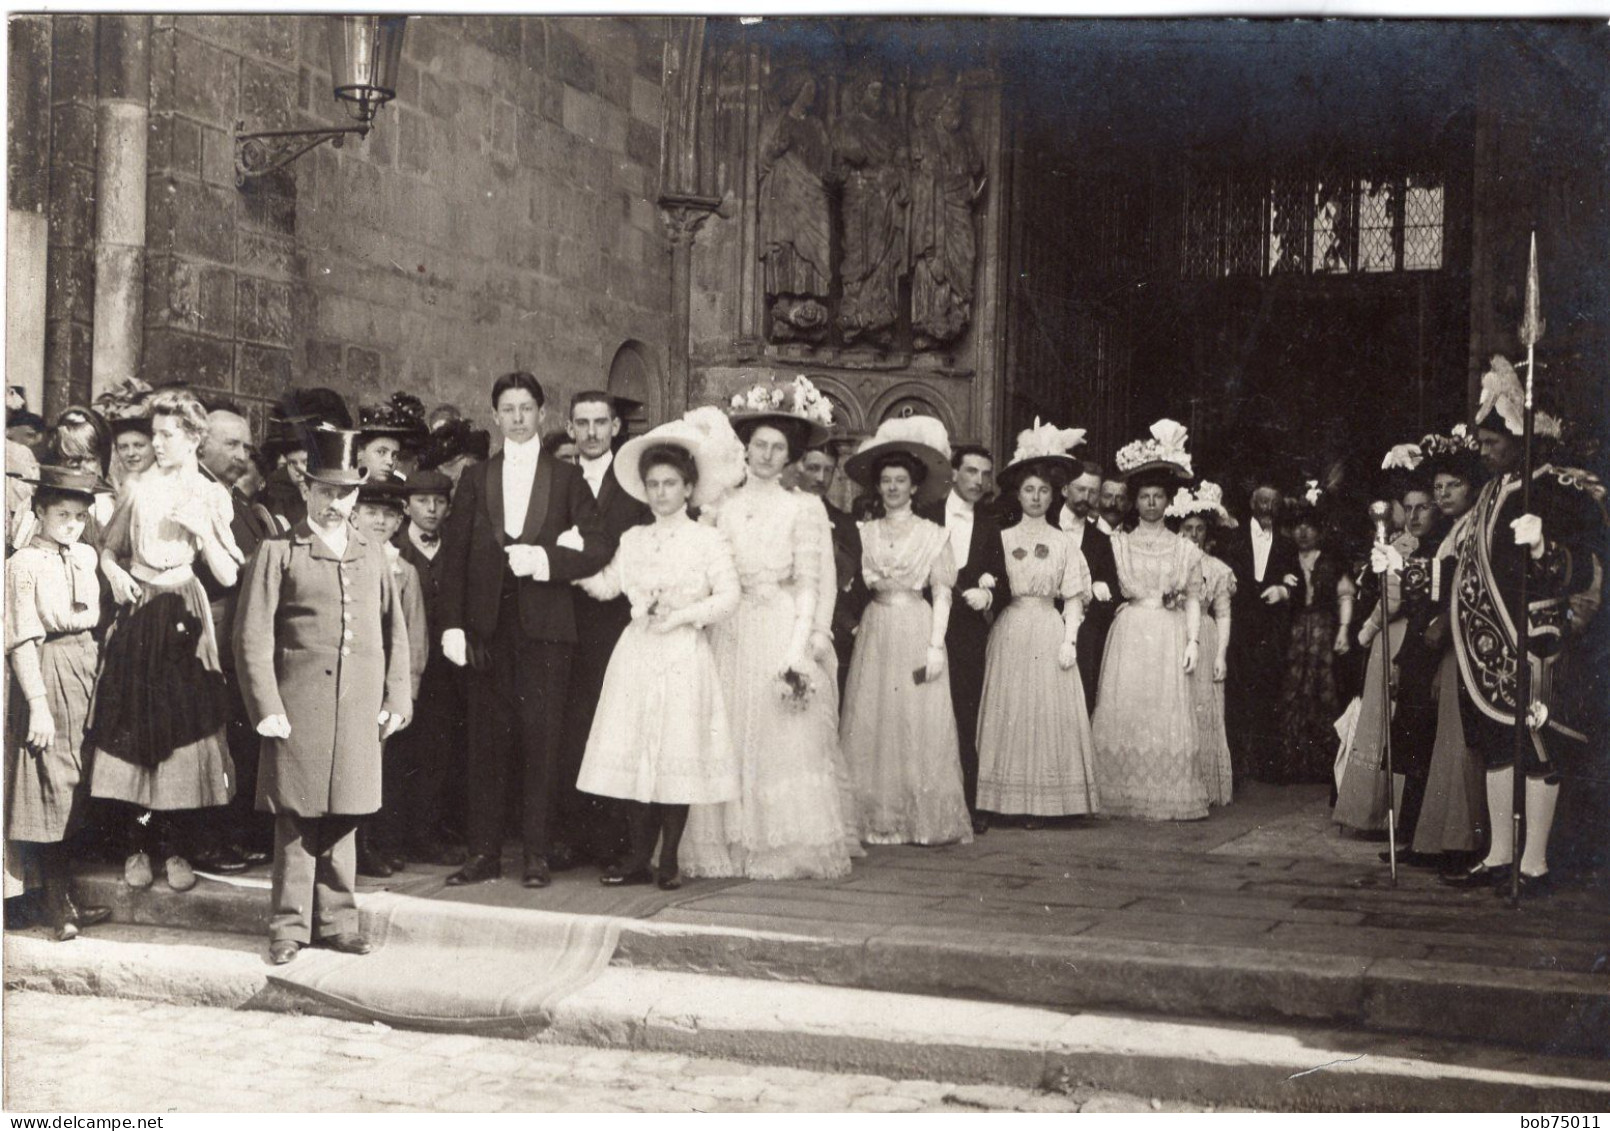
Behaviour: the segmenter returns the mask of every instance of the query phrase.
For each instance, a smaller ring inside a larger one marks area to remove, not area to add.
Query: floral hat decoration
[[[430,436],[423,402],[413,394],[398,391],[381,405],[360,405],[358,430],[365,442],[380,436],[393,436],[405,442],[421,444]]]
[[[829,437],[834,421],[831,401],[802,373],[783,384],[767,381],[757,382],[734,394],[728,402],[728,411],[733,429],[746,443],[755,428],[764,425],[776,427],[790,437],[799,454],[826,441]]]
[[[1037,416],[1032,427],[1018,433],[1016,449],[1008,466],[1000,473],[998,480],[1003,491],[1015,492],[1023,479],[1032,473],[1054,476],[1058,481],[1075,475],[1080,463],[1068,453],[1085,442],[1086,429],[1062,429],[1049,422],[1043,424]]]
[[[744,446],[725,413],[713,406],[704,406],[687,411],[681,418],[667,422],[623,444],[615,456],[614,465],[617,478],[623,490],[638,501],[647,501],[640,462],[643,453],[657,446],[668,445],[684,448],[693,459],[698,471],[698,479],[691,496],[692,505],[703,508],[738,486],[745,478]]]
[[[1475,416],[1476,426],[1506,431],[1518,437],[1523,435],[1525,396],[1523,386],[1512,364],[1500,355],[1494,355],[1488,369],[1482,376],[1480,403]],[[1562,433],[1562,423],[1559,418],[1540,410],[1534,410],[1534,434],[1559,440]]]
[[[857,451],[845,464],[845,474],[862,487],[876,492],[878,486],[873,477],[873,469],[882,456],[894,452],[900,452],[913,456],[922,463],[927,473],[923,483],[917,486],[915,497],[919,503],[934,502],[944,498],[950,487],[951,479],[949,435],[943,422],[935,417],[915,413],[883,420],[874,435],[863,441]]]
[[[1206,515],[1213,519],[1221,526],[1228,529],[1235,529],[1239,524],[1224,505],[1222,488],[1218,484],[1204,480],[1194,492],[1189,487],[1179,487],[1173,500],[1165,510],[1165,516],[1181,519],[1195,515]]]
[[[1117,452],[1116,465],[1125,478],[1152,471],[1164,471],[1180,479],[1190,479],[1193,474],[1191,460],[1187,447],[1188,430],[1178,422],[1165,418],[1150,425],[1150,438],[1131,442]]]
[[[113,436],[126,431],[151,432],[151,426],[148,399],[153,390],[148,383],[131,377],[114,387],[103,392],[93,400],[93,407],[106,422]]]
[[[1433,433],[1424,436],[1419,446],[1424,455],[1424,460],[1419,469],[1422,474],[1433,478],[1440,474],[1452,475],[1474,486],[1485,481],[1485,471],[1481,463],[1479,443],[1465,423],[1455,424],[1448,435]]]

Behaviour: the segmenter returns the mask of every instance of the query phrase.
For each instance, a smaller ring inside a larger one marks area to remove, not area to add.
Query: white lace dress
[[[739,763],[739,795],[733,802],[693,806],[680,852],[681,871],[690,876],[741,876],[766,879],[841,877],[850,871],[850,860],[835,768],[837,735],[830,671],[810,663],[814,690],[803,703],[785,701],[781,673],[801,617],[814,622],[821,569],[833,569],[832,559],[821,560],[829,520],[819,498],[783,489],[776,481],[751,480],[706,513],[732,545],[742,596],[735,616],[711,630],[711,640]]]
[[[730,617],[737,608],[740,592],[730,550],[721,531],[698,524],[684,516],[625,531],[610,566],[580,584],[589,595],[603,602],[625,593],[631,604],[632,618],[611,655],[576,787],[587,793],[636,801],[678,804],[722,802],[738,797],[738,767],[712,649],[704,627]],[[648,615],[654,611],[689,613],[695,621],[660,634],[649,629]]]

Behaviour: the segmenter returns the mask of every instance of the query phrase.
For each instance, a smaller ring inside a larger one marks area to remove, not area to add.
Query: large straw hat
[[[712,405],[691,410],[679,419],[668,422],[624,443],[614,456],[614,471],[622,489],[639,501],[647,502],[640,462],[644,453],[657,446],[670,445],[682,448],[690,454],[698,470],[698,479],[690,500],[693,506],[703,507],[739,485],[745,476],[744,448],[726,415]]]
[[[1126,479],[1153,472],[1162,472],[1177,479],[1188,480],[1193,476],[1191,458],[1186,447],[1188,432],[1183,425],[1165,417],[1151,425],[1149,438],[1132,442],[1118,451],[1115,463]]]
[[[951,479],[949,436],[942,421],[934,417],[916,414],[883,420],[874,435],[863,442],[857,451],[845,464],[845,474],[868,490],[876,491],[877,485],[873,478],[873,467],[883,455],[899,452],[914,456],[927,470],[926,479],[916,488],[915,501],[925,503],[941,500],[949,490]]]
[[[733,395],[728,404],[728,411],[733,429],[745,440],[760,425],[770,425],[792,437],[795,447],[802,451],[820,445],[828,439],[833,422],[831,403],[806,376],[800,374],[787,384],[759,382]]]

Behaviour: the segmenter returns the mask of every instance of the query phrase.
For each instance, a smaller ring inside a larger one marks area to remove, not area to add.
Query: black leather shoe
[[[360,842],[356,857],[356,872],[361,876],[379,878],[388,878],[394,874],[394,870],[383,856]]]
[[[344,932],[333,935],[315,939],[312,945],[319,948],[333,950],[344,954],[363,955],[370,953],[373,948],[369,940],[356,932]]]
[[[600,876],[600,883],[607,886],[635,886],[655,883],[655,876],[652,870],[646,866],[632,869],[612,868]]]
[[[1439,854],[1418,853],[1400,844],[1397,851],[1397,863],[1401,866],[1420,868],[1438,868],[1441,861]],[[1378,854],[1378,858],[1384,863],[1391,863],[1392,856],[1390,852],[1384,850]]]
[[[242,847],[238,847],[233,850],[249,867],[256,866],[270,862],[272,857],[270,852]]]
[[[538,855],[534,856],[529,855],[525,858],[522,885],[527,888],[547,888],[551,883],[551,879],[549,863],[545,856]]]
[[[680,889],[683,883],[683,879],[679,870],[666,875],[662,875],[658,878],[657,885],[661,890],[672,891]]]
[[[446,879],[446,886],[465,886],[500,878],[502,873],[501,862],[497,857],[485,854],[476,854],[469,857],[461,868]]]
[[[294,960],[301,948],[301,944],[294,940],[278,940],[271,943],[269,950],[269,961],[275,965],[284,965]]]
[[[972,828],[975,836],[980,836],[984,835],[989,831],[990,823],[989,817],[982,813],[973,814],[972,821]]]
[[[1546,896],[1554,891],[1553,872],[1548,872],[1535,876],[1529,875],[1523,871],[1519,875],[1519,893],[1524,898],[1534,898]],[[1503,882],[1495,887],[1495,895],[1501,898],[1507,898],[1510,893],[1510,881],[1507,875]]]
[[[244,873],[249,867],[247,860],[228,847],[202,857],[195,858],[192,863],[194,870],[222,875],[232,875]]]
[[[1473,867],[1459,873],[1439,875],[1439,880],[1446,885],[1461,888],[1477,888],[1508,884],[1511,866],[1506,864],[1490,868],[1482,862]]]

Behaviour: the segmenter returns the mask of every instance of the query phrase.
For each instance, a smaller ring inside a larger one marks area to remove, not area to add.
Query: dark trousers
[[[258,811],[255,806],[261,740],[251,723],[236,678],[227,672],[233,709],[226,730],[226,740],[235,770],[235,795],[227,805],[203,811],[206,815],[203,840],[197,851],[211,852],[233,847],[269,851],[274,836],[269,815]]]
[[[576,785],[609,662],[620,635],[630,621],[629,609],[621,610],[611,603],[602,606],[578,596],[578,619],[584,639],[577,643],[572,659],[566,703],[565,733],[561,748],[561,762],[555,784],[555,842],[569,846],[589,859],[615,861],[627,852],[628,834],[626,812],[617,800],[578,791]]]
[[[272,875],[272,915],[269,933],[272,941],[289,940],[304,943],[358,930],[358,914],[354,894],[356,878],[356,831],[360,817],[348,815],[306,817],[284,812],[276,814]]]
[[[1235,610],[1226,684],[1226,710],[1227,738],[1232,753],[1234,778],[1241,781],[1250,777],[1265,781],[1277,781],[1283,778],[1282,694],[1290,626],[1284,610],[1248,604]]]
[[[500,855],[511,776],[522,782],[522,840],[526,854],[545,856],[549,849],[549,825],[564,729],[565,703],[574,646],[530,639],[520,626],[518,606],[510,590],[501,603],[498,628],[489,646],[491,668],[468,674],[468,725],[469,747],[467,793],[470,852],[494,856]]]
[[[1105,602],[1107,607],[1098,613],[1087,613],[1080,625],[1076,639],[1077,665],[1079,671],[1087,712],[1093,712],[1096,705],[1100,669],[1104,654],[1107,636],[1112,624],[1111,602]]]
[[[385,847],[405,850],[424,846],[440,840],[445,788],[450,778],[462,779],[466,757],[464,692],[457,672],[442,655],[433,652],[428,662],[410,725],[389,740],[384,754],[383,799],[377,830]]]
[[[947,663],[953,707],[955,713],[966,803],[970,813],[976,811],[978,771],[977,728],[982,695],[989,626],[982,616],[965,607],[958,598],[951,615],[946,637]]]

